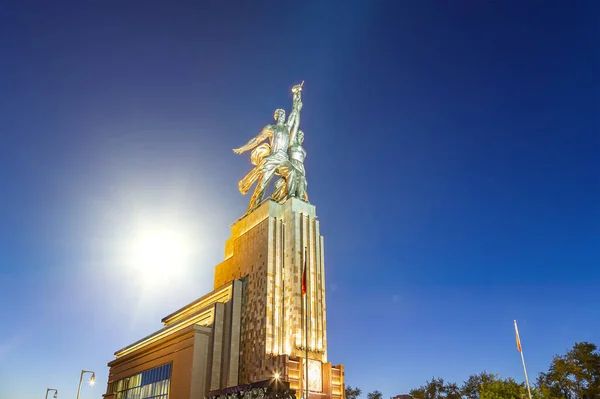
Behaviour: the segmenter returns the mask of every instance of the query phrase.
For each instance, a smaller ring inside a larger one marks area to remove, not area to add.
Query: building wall
[[[323,239],[320,233],[319,222],[316,217],[315,207],[297,199],[290,199],[281,205],[269,200],[233,225],[231,236],[225,247],[225,260],[215,268],[215,289],[229,281],[247,276],[247,302],[242,313],[242,351],[240,355],[240,383],[249,383],[271,378],[275,372],[288,376],[289,359],[298,359],[305,356],[305,347],[309,347],[309,357],[327,364],[326,311]],[[306,248],[307,295],[301,296],[301,284]],[[307,314],[308,338],[307,342],[302,317]],[[293,382],[291,376],[286,381]]]
[[[215,286],[225,284],[232,279],[247,278],[244,308],[241,315],[240,368],[240,384],[261,380],[259,376],[255,372],[262,368],[265,355],[266,323],[265,317],[266,313],[267,279],[266,271],[268,266],[268,245],[269,230],[268,220],[266,219],[254,226],[247,232],[232,242],[233,253],[244,255],[231,257],[217,267],[215,271]]]
[[[334,366],[331,362],[322,363],[322,392],[319,393],[310,391],[310,399],[323,399],[327,398],[336,399],[343,399],[345,395],[344,370],[343,365]],[[302,358],[287,358],[287,380],[290,384],[290,388],[296,390],[298,397],[304,396],[303,393],[305,389],[305,370]]]
[[[142,372],[167,363],[172,363],[170,398],[185,399],[203,399],[209,391],[238,385],[239,357],[243,287],[243,281],[232,281],[228,295],[223,296],[223,290],[214,291],[214,298],[217,302],[212,301],[210,295],[203,297],[207,306],[195,308],[196,301],[179,311],[183,314],[187,314],[187,318],[178,319],[177,323],[168,325],[163,329],[117,352],[117,358],[109,363],[109,386],[113,382]],[[197,320],[197,316],[209,313],[213,316],[200,319],[209,325],[188,324]],[[218,301],[227,297],[227,303]],[[114,395],[107,395],[107,398],[112,399]],[[176,313],[172,316],[177,318],[180,314]],[[177,331],[178,326],[184,326]]]
[[[113,361],[109,363],[110,370],[108,380],[109,384],[113,382],[142,372],[164,364],[172,362],[172,370],[170,388],[170,398],[190,398],[190,384],[192,365],[195,332],[192,326],[187,328],[161,341],[159,341],[140,350]],[[114,395],[108,395],[106,399],[113,399]]]

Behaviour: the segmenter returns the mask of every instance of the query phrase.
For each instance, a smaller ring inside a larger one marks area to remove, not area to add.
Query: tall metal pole
[[[303,329],[304,327],[304,317],[305,313],[304,306],[303,279],[303,274],[301,274],[300,277],[300,284],[301,306],[301,323]],[[301,379],[299,382],[300,397],[301,399],[305,399],[304,393],[303,391],[304,389],[303,384]],[[302,347],[302,335],[300,335],[300,341]],[[301,364],[300,366],[300,370],[302,370]],[[306,378],[305,374],[303,378]],[[302,373],[302,375],[304,374],[306,373]]]
[[[527,374],[527,372],[525,364],[523,352],[521,350],[521,356],[524,370],[526,381],[527,388],[529,397],[529,399],[532,399],[532,395],[531,393],[530,386]]]
[[[516,334],[518,350],[519,350],[521,357],[525,376],[529,399],[532,399],[531,391],[526,368],[524,357],[519,334],[516,320],[514,320],[514,325]]]
[[[90,377],[90,381],[92,384],[95,380],[95,372],[92,371],[82,370],[80,376],[79,384],[77,394],[77,399],[79,399],[81,386],[82,382],[82,378],[85,373],[91,373],[92,375],[91,379]]]
[[[78,388],[77,395],[77,399],[79,399],[80,395],[80,391],[82,382],[82,378],[84,373],[84,370],[82,370],[80,376],[80,378]]]
[[[308,360],[309,353],[308,328],[308,297],[309,293],[308,286],[308,272],[307,267],[308,269],[307,254],[307,247],[305,247],[304,260],[306,277],[306,289],[305,300],[306,302],[305,306],[306,312],[305,319],[305,335],[306,339],[305,350],[306,350],[305,357],[305,363],[306,361],[305,370],[305,381],[306,391],[305,398],[308,399],[309,397],[308,368],[309,370]]]

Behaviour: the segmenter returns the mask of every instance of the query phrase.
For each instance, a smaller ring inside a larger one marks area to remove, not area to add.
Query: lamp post
[[[54,395],[53,398],[57,398],[58,390],[56,389],[47,388],[46,392],[45,399],[48,399],[48,395],[49,391],[54,391]]]
[[[79,399],[81,386],[82,382],[83,375],[86,373],[91,373],[92,375],[89,382],[91,386],[95,384],[95,373],[92,371],[81,370],[80,379],[77,394],[77,399]]]
[[[276,399],[278,397],[278,393],[279,377],[280,377],[279,373],[275,373],[274,375],[275,383],[275,395]]]

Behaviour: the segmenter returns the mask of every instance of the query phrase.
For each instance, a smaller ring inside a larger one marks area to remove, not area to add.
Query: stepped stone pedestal
[[[271,378],[277,373],[295,389],[300,392],[303,388],[298,381],[304,381],[306,350],[308,346],[309,372],[309,390],[315,395],[335,398],[343,396],[343,366],[332,366],[327,357],[325,274],[323,245],[324,241],[316,214],[315,206],[292,197],[282,204],[269,200],[231,226],[231,236],[225,245],[225,260],[215,268],[215,289],[236,279],[247,278],[246,312],[242,314],[242,324],[240,352],[240,384]],[[306,264],[306,295],[302,296],[302,276]],[[303,329],[306,324],[308,333]]]

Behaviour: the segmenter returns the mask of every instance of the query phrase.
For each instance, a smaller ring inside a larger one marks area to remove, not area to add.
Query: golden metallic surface
[[[267,143],[263,143],[254,149],[251,154],[251,162],[253,165],[258,166],[266,156],[270,153],[271,149],[270,145]]]
[[[292,87],[293,99],[292,110],[287,121],[285,119],[285,112],[282,108],[274,111],[275,124],[270,124],[264,127],[260,133],[241,147],[232,150],[238,154],[251,150],[251,163],[256,166],[238,183],[239,191],[244,195],[248,193],[251,187],[256,183],[256,188],[251,198],[247,213],[251,212],[263,201],[266,189],[274,175],[282,177],[276,182],[274,191],[270,197],[280,203],[291,197],[296,197],[304,201],[308,202],[306,191],[307,184],[304,163],[306,152],[302,146],[304,135],[299,129],[300,119],[300,112],[303,106],[301,98],[303,82]],[[269,143],[264,142],[269,139]]]

